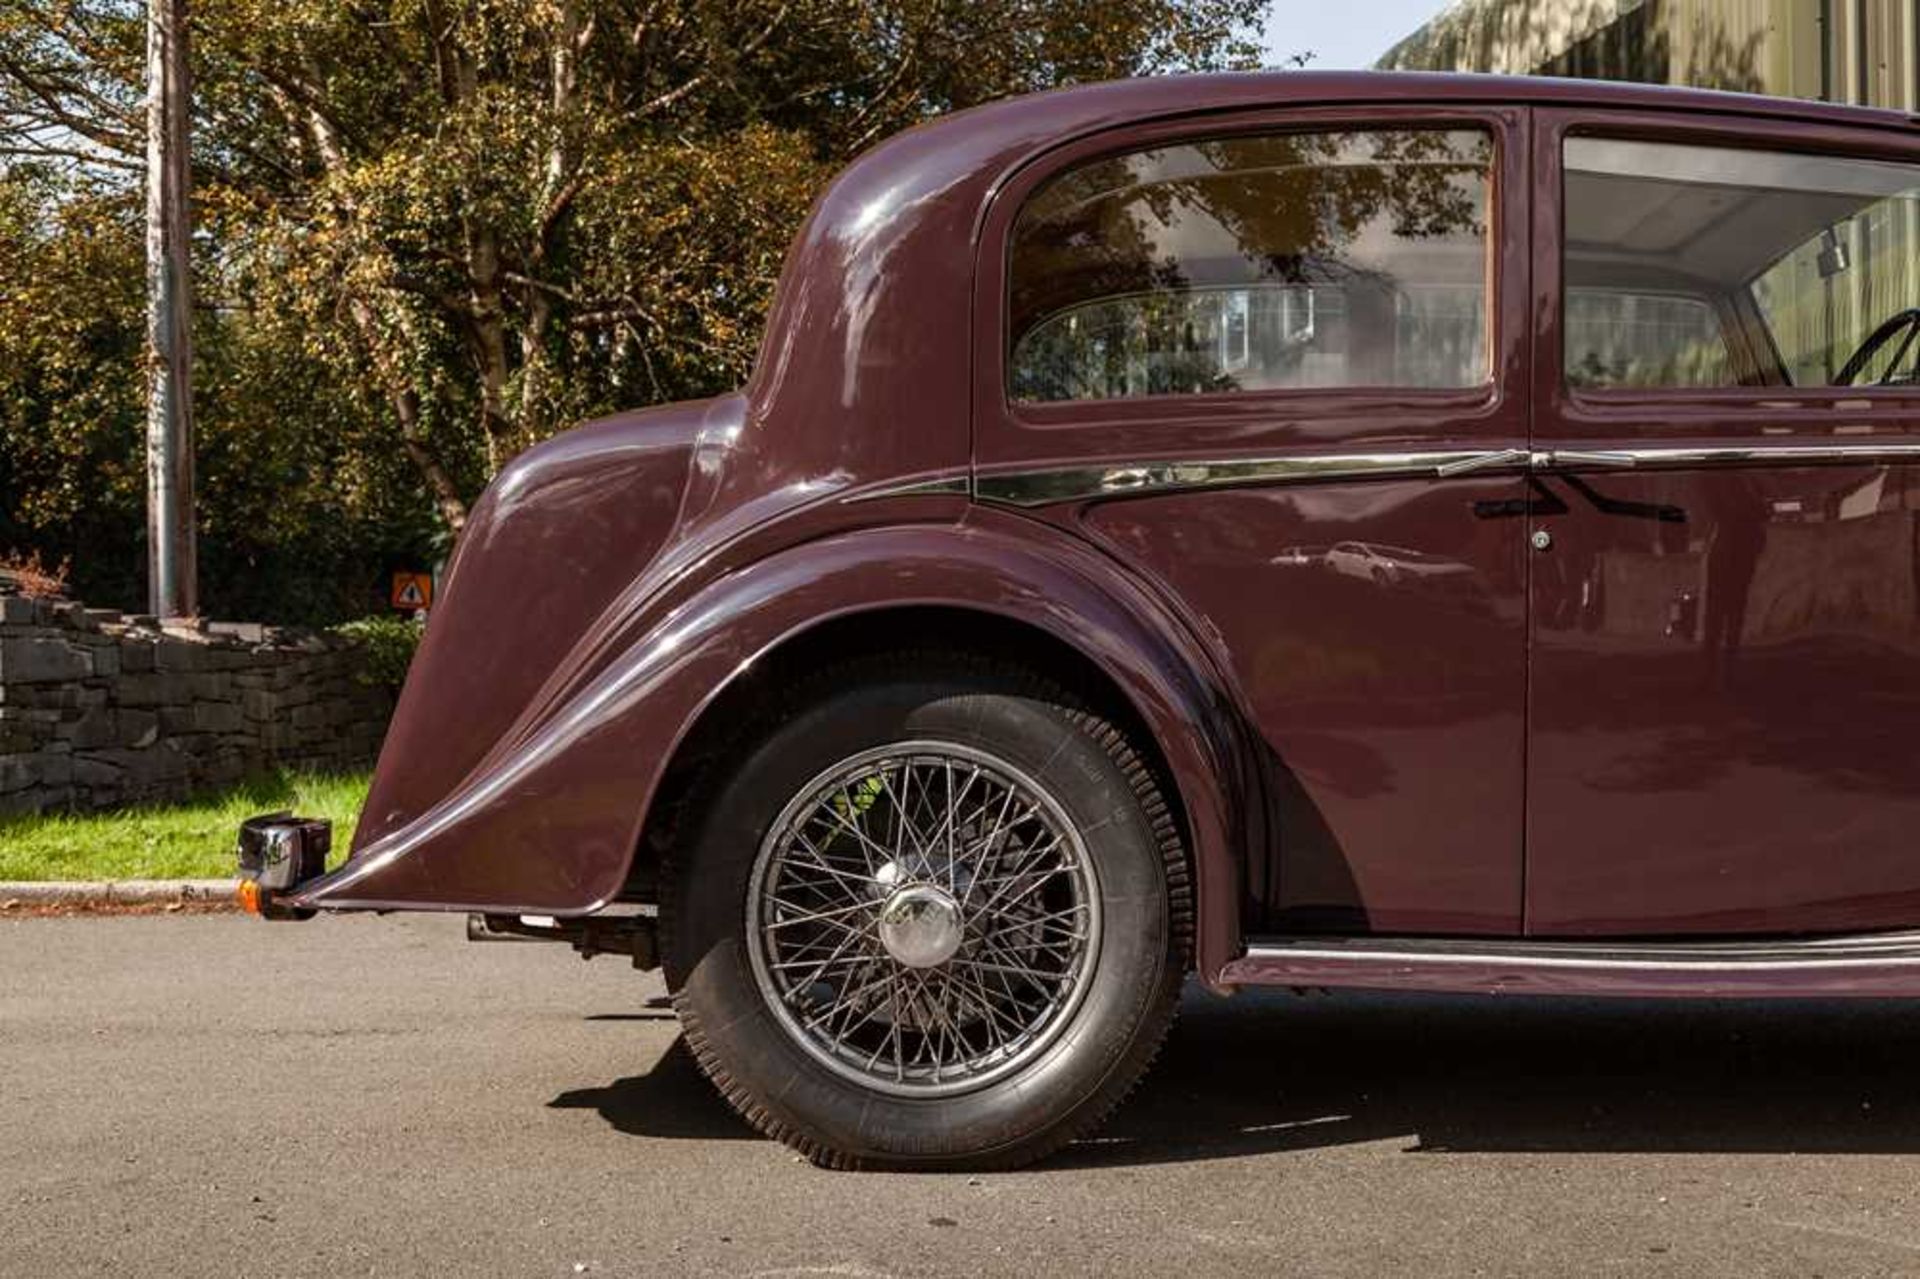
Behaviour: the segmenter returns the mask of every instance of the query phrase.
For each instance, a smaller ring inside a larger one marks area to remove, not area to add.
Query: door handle
[[[1610,468],[1630,469],[1637,465],[1638,459],[1634,453],[1619,451],[1554,450],[1533,456],[1536,467],[1557,467]]]
[[[1533,455],[1525,449],[1510,448],[1476,454],[1437,465],[1434,470],[1438,476],[1444,478],[1490,469],[1528,463]]]
[[[1640,461],[1636,454],[1624,451],[1576,450],[1534,451],[1510,448],[1468,455],[1435,466],[1435,473],[1443,478],[1515,466],[1534,471],[1563,467],[1631,469]]]

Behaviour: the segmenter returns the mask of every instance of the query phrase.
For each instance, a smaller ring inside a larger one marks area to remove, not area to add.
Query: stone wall
[[[153,619],[88,608],[77,602],[0,593],[0,814],[65,809],[93,809],[175,799],[278,767],[337,772],[368,766],[376,755],[392,709],[390,692],[359,682],[359,655],[349,641],[333,636],[239,624],[163,628]]]

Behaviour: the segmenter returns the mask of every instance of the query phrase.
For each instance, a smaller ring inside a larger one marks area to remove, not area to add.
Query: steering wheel
[[[1895,314],[1881,324],[1860,344],[1833,379],[1834,386],[1850,386],[1881,349],[1895,338],[1904,335],[1902,341],[1879,384],[1890,385],[1896,381],[1895,373],[1920,335],[1920,308],[1909,308]]]

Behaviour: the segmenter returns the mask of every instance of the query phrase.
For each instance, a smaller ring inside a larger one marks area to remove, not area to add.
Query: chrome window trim
[[[1444,478],[1482,474],[1724,467],[1859,464],[1920,462],[1920,440],[1741,447],[1656,447],[1619,449],[1495,450],[1417,450],[1401,452],[1301,454],[1273,457],[1174,462],[1154,461],[999,472],[978,475],[974,483],[975,496],[984,501],[1023,507],[1135,495],[1251,485],[1309,483],[1330,480],[1378,480],[1415,477]]]

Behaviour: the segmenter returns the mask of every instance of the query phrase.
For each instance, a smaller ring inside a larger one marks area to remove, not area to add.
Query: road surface
[[[739,1125],[696,1071],[669,1015],[650,1007],[659,978],[545,945],[467,945],[457,918],[337,918],[280,926],[232,916],[0,919],[0,1274],[956,1274],[1504,1274],[1843,1275],[1920,1272],[1920,1005],[1729,1004],[1191,994],[1162,1062],[1105,1133],[1027,1172],[977,1177],[829,1174]]]

